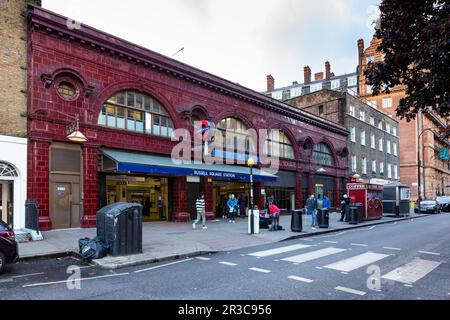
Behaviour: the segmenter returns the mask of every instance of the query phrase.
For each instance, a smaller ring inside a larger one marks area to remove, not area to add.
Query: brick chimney
[[[305,66],[304,69],[304,83],[305,85],[309,85],[311,82],[311,70],[309,66]]]
[[[314,75],[314,79],[315,81],[319,80],[323,80],[324,73],[322,72],[318,72],[320,73],[315,73]]]
[[[271,75],[267,75],[267,92],[269,92],[274,91],[275,85],[275,80],[273,76]]]
[[[363,39],[359,39],[357,43],[358,45],[358,58],[359,62],[358,65],[361,70],[363,60],[364,50],[364,41]]]
[[[329,61],[326,61],[325,64],[325,78],[326,80],[330,80],[331,76],[331,67]]]
[[[293,80],[292,85],[298,85],[298,81],[294,81]]]

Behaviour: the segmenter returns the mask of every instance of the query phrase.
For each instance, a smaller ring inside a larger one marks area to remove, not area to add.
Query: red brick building
[[[36,200],[40,207],[39,223],[42,229],[95,226],[97,209],[109,203],[119,201],[137,201],[143,203],[145,220],[177,220],[191,213],[197,191],[204,190],[208,213],[219,215],[221,199],[228,193],[249,194],[247,167],[235,165],[223,170],[224,165],[216,167],[215,172],[204,172],[188,166],[170,166],[170,153],[177,142],[170,140],[174,129],[183,128],[193,131],[192,121],[205,119],[216,124],[218,128],[229,128],[239,133],[242,128],[282,130],[277,142],[284,147],[277,181],[267,181],[255,171],[255,204],[264,208],[266,196],[270,194],[286,209],[302,206],[307,194],[313,192],[315,183],[322,183],[336,205],[347,175],[347,131],[342,127],[231,82],[87,26],[74,23],[66,18],[38,7],[30,6],[28,13],[28,147],[28,198]],[[80,130],[89,140],[83,143],[72,143],[67,138],[67,127],[79,116]]]

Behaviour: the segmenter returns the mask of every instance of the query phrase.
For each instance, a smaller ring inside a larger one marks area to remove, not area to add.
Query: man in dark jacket
[[[349,198],[347,194],[343,194],[340,199],[341,211],[341,219],[338,221],[344,221],[345,216],[346,212],[346,208],[350,205],[350,196]]]

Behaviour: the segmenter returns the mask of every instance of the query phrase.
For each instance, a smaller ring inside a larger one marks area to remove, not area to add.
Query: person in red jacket
[[[274,203],[271,203],[268,208],[269,210],[269,214],[272,216],[273,220],[271,228],[270,227],[269,231],[277,231],[278,229],[279,222],[280,210]]]

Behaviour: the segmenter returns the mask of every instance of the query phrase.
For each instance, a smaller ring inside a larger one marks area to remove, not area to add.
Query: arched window
[[[104,104],[99,116],[98,124],[109,127],[165,137],[172,137],[174,128],[173,123],[164,107],[155,99],[148,95],[133,91],[122,91],[109,98]]]
[[[11,165],[5,162],[0,161],[0,177],[4,177],[13,178],[18,177],[18,173],[16,169]]]
[[[272,130],[268,133],[265,145],[265,154],[268,156],[284,158],[290,159],[294,159],[294,152],[292,144],[290,140],[283,131],[277,130]]]
[[[313,162],[316,163],[323,165],[333,166],[334,165],[334,161],[332,153],[330,148],[324,143],[320,143],[314,146],[313,155]]]
[[[252,143],[251,145],[249,135],[247,131],[248,129],[246,125],[240,120],[232,117],[229,117],[224,119],[219,122],[216,128],[223,134],[224,142],[224,150],[245,153],[249,151],[251,146],[252,145],[252,149],[254,148]]]

